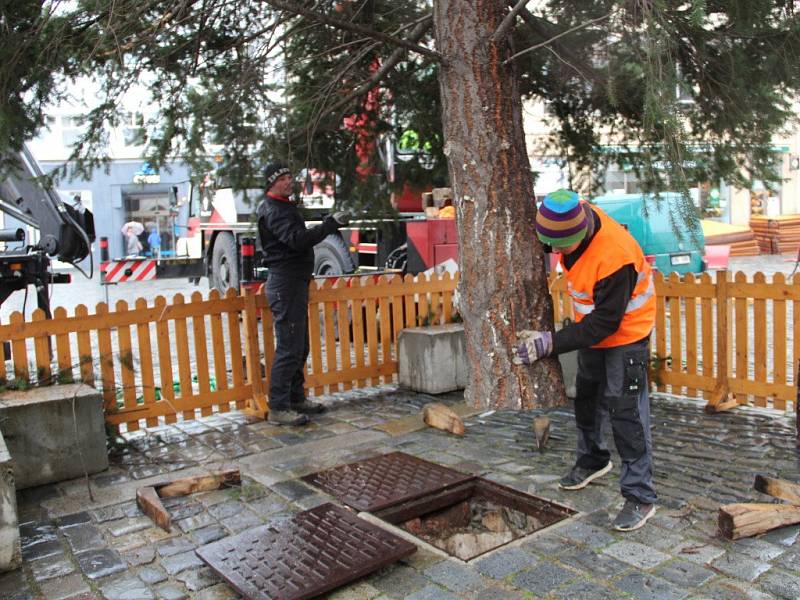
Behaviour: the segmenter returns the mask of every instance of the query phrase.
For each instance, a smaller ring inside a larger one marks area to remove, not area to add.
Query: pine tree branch
[[[281,10],[307,18],[329,26],[348,31],[354,32],[391,45],[400,47],[433,59],[441,63],[445,62],[445,57],[438,52],[403,39],[360,25],[336,18],[329,17],[313,10],[297,6],[293,3],[283,0],[263,0],[268,4],[279,10]]]
[[[506,16],[496,30],[492,36],[492,41],[496,43],[503,39],[514,25],[517,16],[525,7],[528,1],[529,0],[518,0],[517,3]]]
[[[549,45],[560,38],[574,32],[600,22],[609,18],[613,15],[613,11],[602,16],[580,24],[575,26],[556,35],[540,43],[520,51],[516,53],[504,61],[504,64],[507,64],[519,57],[545,46]]]

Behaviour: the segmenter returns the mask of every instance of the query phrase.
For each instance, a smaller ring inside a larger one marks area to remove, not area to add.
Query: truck
[[[71,205],[63,200],[53,188],[45,183],[42,171],[27,147],[23,146],[19,152],[6,154],[1,161],[9,167],[0,181],[0,211],[22,224],[38,229],[38,239],[28,242],[25,229],[19,226],[0,229],[0,240],[5,246],[0,252],[0,305],[16,291],[26,290],[30,284],[35,287],[38,307],[51,319],[50,290],[51,284],[70,283],[71,275],[52,272],[51,259],[72,264],[82,270],[79,263],[88,257],[90,261],[90,278],[92,267],[91,249],[95,236],[93,214],[79,204]]]

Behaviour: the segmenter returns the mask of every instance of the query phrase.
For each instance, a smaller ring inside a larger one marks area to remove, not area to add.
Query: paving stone
[[[193,542],[200,546],[219,540],[227,536],[228,532],[220,525],[215,524],[215,525],[194,530],[190,535]]]
[[[245,510],[238,514],[223,521],[222,524],[232,533],[238,533],[250,528],[262,525],[263,521],[256,515],[249,510]]]
[[[462,596],[473,600],[520,600],[526,597],[521,592],[497,585],[493,585]]]
[[[201,559],[197,556],[193,549],[189,551],[167,557],[161,559],[161,565],[169,575],[174,575],[188,569],[202,566],[204,564]]]
[[[663,564],[654,570],[654,574],[672,583],[678,587],[685,588],[694,588],[702,585],[716,575],[713,571],[689,561],[679,559]]]
[[[544,596],[554,588],[558,587],[577,577],[577,574],[552,563],[542,561],[531,569],[522,572],[516,575],[512,580],[513,585],[527,591],[529,591],[539,596]]]
[[[138,566],[151,563],[155,559],[156,551],[154,547],[149,546],[134,549],[127,552],[121,553],[121,557],[125,560],[126,563],[132,567]]]
[[[203,568],[184,571],[175,578],[184,584],[189,592],[195,592],[207,588],[220,582],[220,578],[212,572],[210,568],[203,566]]]
[[[446,590],[434,585],[429,585],[420,590],[404,597],[407,600],[457,600],[459,597]]]
[[[103,549],[101,550],[90,550],[77,555],[76,556],[82,572],[91,579],[98,579],[125,570],[126,566],[117,552],[109,549]]]
[[[181,588],[183,587],[176,584],[167,584],[156,588],[155,589],[155,593],[160,600],[186,600],[188,597],[187,593]]]
[[[29,562],[34,581],[40,582],[49,579],[66,576],[75,571],[75,566],[63,553],[55,556]]]
[[[127,517],[119,520],[108,522],[105,525],[112,536],[117,537],[143,530],[153,526],[153,522],[148,516],[139,516],[137,517]]]
[[[733,551],[745,554],[757,560],[764,561],[772,561],[786,551],[786,547],[770,543],[759,538],[746,538],[735,541],[732,548]]]
[[[627,575],[616,581],[614,586],[640,600],[681,600],[689,595],[688,591],[680,589],[665,581],[650,574],[636,572]]]
[[[0,598],[12,600],[25,600],[34,598],[32,593],[25,579],[23,569],[18,569],[4,574],[0,574]]]
[[[287,506],[286,501],[278,496],[273,494],[248,503],[249,508],[257,514],[262,516],[272,514],[284,510]]]
[[[480,588],[485,586],[485,581],[476,573],[474,569],[450,560],[445,560],[430,567],[425,570],[424,574],[433,581],[455,592],[464,592]]]
[[[565,600],[617,600],[620,596],[620,592],[612,590],[596,582],[586,580],[570,584],[551,593],[553,597]]]
[[[111,539],[111,547],[121,553],[130,551],[148,544],[150,543],[141,532],[138,532],[125,535]]]
[[[100,590],[103,596],[107,600],[150,600],[155,598],[153,592],[140,580],[134,577],[131,577],[115,581],[101,587]]]
[[[593,550],[583,549],[561,554],[556,560],[564,564],[586,572],[599,579],[608,579],[614,577],[631,568],[631,566],[605,554],[599,554]]]
[[[231,500],[218,504],[216,504],[208,508],[208,514],[214,518],[221,521],[229,517],[236,515],[244,509],[244,505],[240,502],[235,500]]]
[[[621,536],[625,541],[636,542],[652,548],[666,552],[683,542],[685,538],[680,534],[652,526],[646,526],[634,531],[624,533]]]
[[[763,541],[788,547],[793,546],[800,535],[800,525],[794,525],[796,526],[782,527],[766,533],[758,538]]]
[[[586,523],[579,521],[575,521],[557,529],[553,532],[557,535],[593,549],[597,549],[612,544],[618,540],[607,531]]]
[[[546,557],[555,555],[575,549],[575,544],[568,540],[550,532],[540,535],[534,535],[527,541],[520,546],[524,549],[538,554]]]
[[[196,600],[227,600],[241,597],[225,583],[220,583],[201,591],[194,596]]]
[[[787,570],[800,574],[800,552],[793,550],[784,554],[775,561],[775,564]]]
[[[153,585],[164,581],[168,578],[166,572],[161,568],[157,566],[150,567],[144,567],[138,571],[137,576],[145,583],[149,585]]]
[[[196,515],[202,512],[204,509],[203,505],[197,502],[191,501],[187,501],[181,498],[182,502],[174,506],[169,507],[168,511],[172,520],[177,521]]]
[[[157,547],[158,554],[162,557],[167,557],[190,550],[193,550],[196,546],[191,540],[183,536],[179,536],[168,539],[160,543]]]
[[[64,534],[67,539],[67,541],[73,552],[80,553],[89,550],[96,550],[106,548],[107,544],[99,528],[91,524],[82,524],[64,529]]]
[[[381,570],[377,573],[370,576],[368,582],[376,588],[392,597],[404,597],[422,589],[430,585],[429,580],[413,569],[403,566],[393,566]]]
[[[711,563],[712,567],[724,574],[734,578],[752,582],[770,569],[772,565],[769,563],[757,560],[747,556],[733,552],[728,552],[723,556],[715,560]]]
[[[612,545],[602,550],[603,553],[638,568],[645,569],[650,569],[667,560],[671,557],[664,553],[635,542],[629,542],[623,541]]]
[[[87,512],[84,511],[63,516],[58,518],[57,523],[59,528],[71,527],[72,526],[91,522],[91,515]]]
[[[795,600],[800,597],[800,577],[795,576],[785,572],[773,568],[770,572],[758,580],[758,584],[762,590],[768,591],[776,597],[788,600]]]
[[[763,592],[744,582],[725,578],[723,579],[718,579],[700,589],[698,595],[704,599],[719,600],[775,600],[773,595]]]
[[[371,585],[365,582],[356,582],[356,583],[334,591],[327,597],[327,600],[372,600],[380,595],[380,591]]]
[[[306,496],[316,493],[316,490],[300,482],[292,480],[274,483],[271,487],[273,491],[289,501],[295,501]]]
[[[502,579],[511,574],[532,567],[539,561],[538,557],[518,547],[512,548],[505,548],[498,550],[479,560],[474,563],[475,567],[482,573],[487,576],[497,579]]]
[[[32,561],[63,554],[64,549],[60,540],[56,539],[51,539],[21,547],[21,554],[24,561]]]
[[[40,584],[39,589],[42,596],[48,600],[75,600],[80,598],[93,599],[98,597],[91,593],[89,587],[81,575],[77,573],[55,579],[48,580]]]
[[[216,524],[218,521],[207,512],[203,512],[191,517],[175,522],[182,532],[188,532],[211,525]]]
[[[681,543],[670,551],[671,553],[679,558],[698,564],[708,564],[725,554],[725,550],[712,544],[693,540],[688,540]]]

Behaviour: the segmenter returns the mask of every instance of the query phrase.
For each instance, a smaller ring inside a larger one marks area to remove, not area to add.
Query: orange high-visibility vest
[[[627,264],[633,264],[637,274],[637,282],[618,330],[592,347],[597,348],[615,347],[635,342],[647,337],[654,327],[656,312],[656,297],[651,267],[635,239],[620,225],[595,206],[589,205],[600,218],[601,227],[575,264],[567,270],[561,255],[560,262],[566,273],[568,291],[573,301],[576,323],[594,310],[593,289],[598,281],[614,273]]]

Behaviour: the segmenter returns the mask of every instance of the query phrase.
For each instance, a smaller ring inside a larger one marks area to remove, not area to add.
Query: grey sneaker
[[[615,530],[624,532],[631,531],[641,528],[646,522],[651,517],[656,513],[656,506],[653,504],[643,504],[630,500],[626,500],[622,509],[613,522],[613,526]]]
[[[291,410],[269,410],[267,422],[279,425],[301,426],[306,425],[309,421],[307,416]]]
[[[612,469],[613,465],[610,460],[604,467],[594,471],[580,467],[576,464],[568,474],[561,479],[558,484],[561,489],[568,490],[576,490],[584,488],[592,481],[606,474]]]
[[[327,409],[323,404],[315,402],[306,399],[301,403],[291,405],[291,410],[299,413],[308,414],[318,414],[323,412]]]

